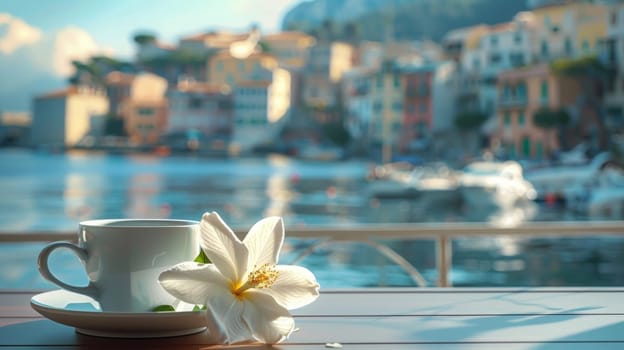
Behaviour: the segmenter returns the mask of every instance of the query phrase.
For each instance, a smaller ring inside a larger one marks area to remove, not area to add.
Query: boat
[[[527,170],[525,177],[534,186],[537,193],[537,200],[548,200],[552,198],[560,199],[564,200],[570,198],[579,187],[589,187],[599,173],[613,161],[610,153],[604,152],[598,154],[588,162],[582,163],[561,163]]]
[[[507,208],[536,199],[536,192],[532,184],[523,177],[523,168],[517,161],[477,161],[467,165],[463,170],[460,183],[460,191],[462,200],[465,206],[469,208]]]
[[[401,162],[397,163],[390,163],[375,169],[376,179],[372,181],[369,187],[370,196],[381,198],[419,198],[429,202],[435,203],[452,201],[458,198],[459,177],[456,172],[443,163],[432,163],[419,166],[414,166],[408,163]]]
[[[584,214],[591,218],[612,219],[620,219],[624,218],[624,170],[613,167],[608,167],[599,173],[590,181],[580,183],[568,190],[567,195],[566,207],[571,210],[577,213]]]
[[[368,188],[368,193],[370,197],[381,198],[416,198],[417,192],[410,188],[407,182],[410,173],[414,170],[415,166],[408,162],[400,161],[373,166],[369,172],[368,177],[369,181]]]

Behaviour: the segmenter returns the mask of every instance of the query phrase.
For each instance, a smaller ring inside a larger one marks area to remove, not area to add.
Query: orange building
[[[541,158],[552,154],[561,148],[559,131],[555,129],[542,129],[534,123],[534,116],[537,111],[544,108],[552,110],[566,109],[571,115],[577,114],[573,107],[581,91],[580,83],[572,78],[555,75],[548,64],[540,64],[532,66],[514,69],[503,72],[499,75],[497,86],[498,97],[496,113],[498,120],[498,129],[492,137],[492,144],[501,144],[511,158]]]
[[[164,132],[167,126],[168,106],[167,100],[165,94],[167,87],[167,82],[164,78],[151,74],[139,74],[132,81],[129,97],[124,100],[120,106],[121,114],[124,119],[124,124],[126,132],[132,145],[143,145],[156,143]]]

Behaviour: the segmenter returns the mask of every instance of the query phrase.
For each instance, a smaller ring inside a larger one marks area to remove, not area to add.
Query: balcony
[[[497,104],[498,108],[509,108],[524,107],[526,106],[528,101],[527,100],[526,96],[501,96],[499,99]]]

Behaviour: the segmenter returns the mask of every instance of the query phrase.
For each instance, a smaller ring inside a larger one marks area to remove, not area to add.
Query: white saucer
[[[98,303],[91,298],[83,295],[63,290],[56,290],[35,295],[31,299],[32,308],[50,320],[76,328],[77,332],[84,334],[103,337],[131,338],[171,337],[197,333],[205,330],[208,323],[206,311],[147,312],[143,313],[101,312]]]

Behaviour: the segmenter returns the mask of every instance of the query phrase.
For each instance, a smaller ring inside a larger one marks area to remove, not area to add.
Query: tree
[[[136,44],[141,45],[145,45],[150,43],[154,43],[158,40],[155,34],[148,32],[139,32],[133,36],[133,40]]]
[[[478,128],[487,120],[487,116],[483,113],[479,112],[465,112],[457,115],[454,121],[455,126],[461,131],[469,131],[474,130]]]
[[[481,144],[479,129],[487,119],[487,115],[479,111],[471,111],[458,114],[454,121],[455,126],[460,132],[464,152],[471,153],[478,152]]]
[[[258,44],[259,47],[261,52],[265,53],[269,53],[271,52],[271,48],[269,44],[265,41],[259,41]]]
[[[533,123],[538,127],[544,130],[546,134],[550,134],[553,138],[555,135],[555,129],[562,129],[569,123],[570,119],[568,112],[564,109],[556,109],[542,108],[536,112],[533,116]]]
[[[351,135],[341,122],[331,122],[323,125],[323,131],[325,136],[332,142],[340,147],[344,147],[348,145],[351,140]]]

